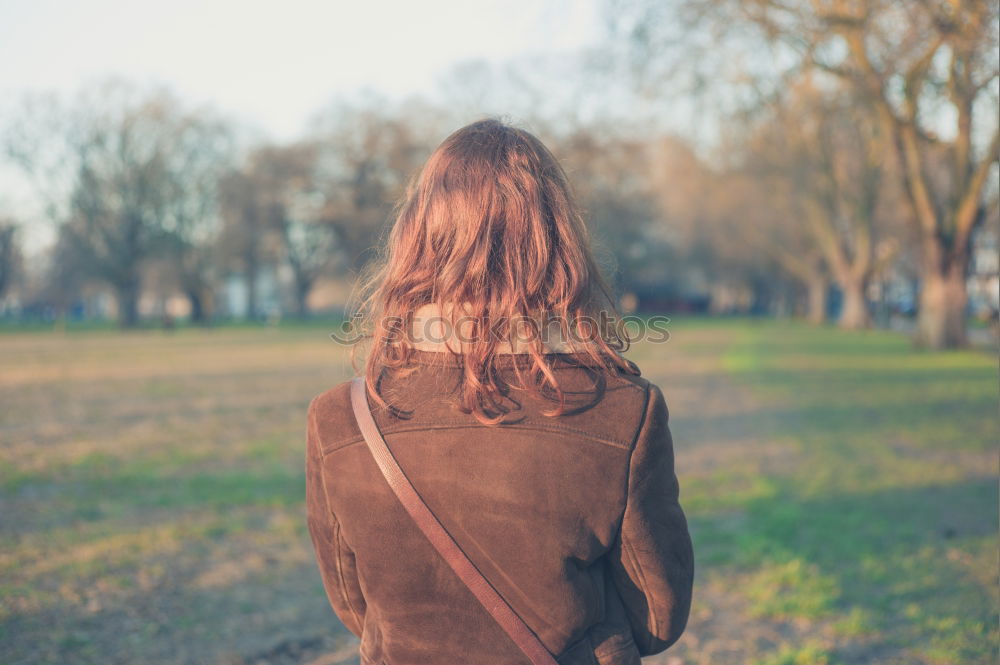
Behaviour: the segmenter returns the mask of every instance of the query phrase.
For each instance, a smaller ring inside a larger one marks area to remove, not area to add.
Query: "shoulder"
[[[351,381],[349,380],[332,387],[314,396],[310,402],[307,410],[308,426],[315,437],[320,450],[328,449],[336,441],[361,435],[353,414],[350,395]]]
[[[308,409],[310,415],[318,415],[345,408],[350,406],[350,394],[351,380],[347,380],[327,389],[316,395],[311,400]]]
[[[622,370],[618,371],[615,377],[615,381],[621,384],[627,385],[634,389],[635,393],[633,400],[637,412],[635,420],[637,427],[633,438],[633,442],[637,440],[643,432],[664,427],[669,419],[669,412],[664,392],[658,384],[641,375],[638,366],[631,361],[627,361],[637,372],[632,374]]]
[[[620,367],[612,369],[602,369],[599,373],[587,372],[567,374],[565,383],[559,382],[572,404],[578,405],[580,409],[570,409],[561,422],[579,432],[585,432],[590,437],[607,441],[627,450],[634,446],[637,436],[647,418],[648,407],[651,395],[658,391],[649,379]]]
[[[628,365],[628,370],[622,367],[617,367],[612,375],[612,382],[627,388],[631,388],[637,398],[640,396],[644,401],[648,401],[654,392],[660,393],[658,386],[646,377],[642,375],[640,367],[634,362],[622,356],[618,356]]]

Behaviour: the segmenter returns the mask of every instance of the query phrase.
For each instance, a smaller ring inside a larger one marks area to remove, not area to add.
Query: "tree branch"
[[[973,229],[981,214],[980,198],[992,165],[1000,159],[1000,130],[995,130],[991,143],[987,151],[976,166],[961,197],[959,204],[955,212],[955,245],[952,251],[957,251],[967,243]]]

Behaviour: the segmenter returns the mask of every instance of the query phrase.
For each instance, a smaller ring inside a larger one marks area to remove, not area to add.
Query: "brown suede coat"
[[[553,405],[515,390],[510,395],[521,404],[500,427],[488,427],[456,409],[450,396],[461,374],[450,354],[417,350],[413,371],[406,376],[384,376],[379,391],[407,415],[375,409],[375,419],[392,451],[419,494],[471,560],[563,665],[638,665],[640,656],[662,652],[678,638],[686,625],[692,598],[693,554],[685,517],[679,504],[667,405],[660,389],[642,377],[590,367],[582,354],[555,354],[555,367],[572,412],[555,418],[539,413]],[[309,406],[306,462],[308,523],[327,597],[344,625],[361,638],[361,665],[531,665],[456,576],[405,511],[379,471],[361,435],[350,407],[349,382],[317,395]],[[523,353],[501,356],[506,371],[528,359]]]

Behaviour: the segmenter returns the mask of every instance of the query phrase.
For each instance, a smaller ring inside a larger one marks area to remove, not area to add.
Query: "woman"
[[[437,148],[405,194],[363,309],[370,346],[364,375],[369,404],[379,430],[418,494],[491,586],[562,665],[638,665],[640,656],[662,652],[678,639],[686,624],[691,601],[693,554],[685,517],[679,504],[667,407],[661,390],[618,353],[628,346],[606,316],[615,310],[591,254],[587,230],[573,203],[564,172],[550,152],[531,133],[487,119],[457,130]],[[400,503],[375,462],[353,414],[348,382],[314,397],[308,410],[307,479],[308,524],[329,602],[346,627],[361,638],[361,665],[523,665],[530,661],[449,566]]]

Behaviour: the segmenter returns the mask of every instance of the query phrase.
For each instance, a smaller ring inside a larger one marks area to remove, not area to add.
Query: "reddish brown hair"
[[[564,340],[571,340],[591,363],[607,370],[638,371],[618,353],[628,349],[628,336],[619,333],[617,309],[593,258],[588,231],[574,201],[564,171],[550,151],[531,133],[490,118],[463,127],[444,140],[409,184],[400,203],[382,255],[366,285],[360,311],[363,331],[371,346],[366,365],[366,380],[371,396],[384,407],[390,406],[378,392],[380,372],[406,367],[414,348],[408,338],[415,310],[426,304],[454,305],[464,303],[473,334],[458,356],[462,367],[461,409],[487,424],[498,424],[509,410],[503,400],[512,384],[498,371],[497,358],[501,341],[515,351],[515,339],[524,333],[524,322],[533,321],[528,333],[543,331],[555,321]],[[529,363],[514,362],[519,389],[557,395],[558,406],[546,414],[559,415],[565,411],[565,400],[540,334],[531,334],[527,344]],[[602,314],[611,325],[597,326]]]

